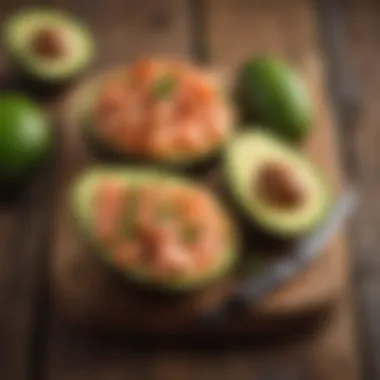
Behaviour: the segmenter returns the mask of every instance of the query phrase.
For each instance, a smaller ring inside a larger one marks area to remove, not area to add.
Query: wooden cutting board
[[[59,191],[56,198],[57,213],[54,222],[54,247],[51,265],[52,301],[57,311],[67,320],[77,325],[99,329],[109,332],[132,331],[170,333],[184,332],[197,327],[193,322],[203,309],[221,301],[235,284],[236,278],[229,278],[204,291],[182,298],[172,298],[143,294],[126,285],[102,267],[93,254],[85,247],[73,226],[67,199],[68,187],[78,173],[99,161],[84,142],[75,115],[76,96],[81,89],[80,85],[78,90],[69,95],[61,109],[61,148],[64,161],[61,167]],[[343,233],[339,233],[328,244],[319,258],[307,269],[281,288],[271,294],[258,304],[252,306],[251,312],[245,317],[231,320],[218,331],[227,332],[254,332],[287,326],[292,321],[298,321],[300,317],[311,315],[328,309],[340,294],[346,283],[346,250]],[[304,148],[314,162],[323,168],[337,191],[342,187],[342,177],[339,167],[339,156],[330,106],[325,92],[323,67],[313,45],[310,55],[305,47],[303,56],[295,62],[289,59],[300,71],[308,85],[314,105],[314,125],[313,132]],[[223,49],[228,37],[219,35],[223,30],[223,14],[210,14],[210,48],[217,63],[225,64],[229,77],[233,76],[234,68],[245,58],[262,51],[258,45],[256,51],[246,44],[243,37],[239,45],[229,44],[230,49],[242,49],[233,52]],[[247,35],[244,25],[235,20],[234,40]],[[309,37],[304,37],[305,46],[310,45]],[[218,36],[213,36],[212,30],[218,30]],[[279,50],[277,55],[289,58]],[[261,43],[266,44],[263,36]],[[229,19],[234,15],[228,14]]]
[[[66,163],[61,174],[63,190],[58,201],[59,209],[56,220],[56,240],[52,271],[54,302],[65,315],[73,322],[108,330],[129,330],[147,332],[182,332],[194,327],[194,322],[203,310],[222,301],[236,284],[236,276],[223,280],[208,288],[190,295],[177,297],[144,293],[124,283],[100,263],[95,254],[88,249],[75,229],[67,198],[67,191],[74,178],[83,170],[101,161],[85,142],[78,121],[76,109],[84,89],[96,79],[96,77],[84,82],[77,90],[70,94],[61,111],[63,134],[61,144],[66,155]],[[252,305],[251,313],[239,321],[231,320],[224,330],[237,331],[257,330],[257,320],[277,322],[321,310],[332,304],[341,289],[341,262],[345,247],[342,235],[338,234],[329,243],[320,257],[306,270],[280,289],[269,296],[258,305]],[[321,68],[314,60],[306,64],[304,75],[316,106],[314,132],[304,148],[313,160],[326,171],[334,187],[339,191],[341,180],[341,176],[338,169],[336,147],[332,130],[332,123],[322,89],[321,78]],[[252,245],[252,252],[263,249],[259,246]]]

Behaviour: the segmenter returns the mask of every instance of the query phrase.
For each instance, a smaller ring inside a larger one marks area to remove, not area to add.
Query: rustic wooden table
[[[99,343],[79,334],[74,335],[61,326],[51,309],[48,275],[52,242],[54,238],[52,226],[56,216],[53,201],[63,156],[57,156],[27,191],[1,207],[0,218],[0,378],[6,380],[45,379],[49,380],[118,379],[262,379],[355,380],[361,371],[365,379],[380,379],[380,362],[377,357],[380,334],[377,324],[378,316],[378,292],[380,263],[377,248],[376,226],[379,218],[377,144],[380,140],[380,130],[377,126],[379,108],[377,96],[380,92],[380,66],[379,29],[380,4],[375,1],[241,0],[163,0],[123,1],[50,0],[49,4],[63,7],[86,19],[92,26],[99,44],[99,57],[96,64],[99,69],[130,60],[142,54],[159,53],[190,58],[205,62],[214,61],[233,67],[250,51],[274,52],[296,63],[313,55],[321,58],[325,66],[331,97],[336,107],[338,129],[347,175],[362,189],[365,199],[350,228],[354,292],[348,286],[338,304],[328,325],[313,337],[274,345],[237,344],[231,347],[181,349],[177,346],[163,349],[151,346],[127,348],[120,343],[105,339]],[[0,5],[1,21],[12,11],[26,5],[47,3],[30,0],[1,0]],[[59,99],[49,99],[49,108],[59,107]],[[0,54],[0,68],[6,74],[4,55]],[[360,331],[358,343],[356,337],[356,324]]]

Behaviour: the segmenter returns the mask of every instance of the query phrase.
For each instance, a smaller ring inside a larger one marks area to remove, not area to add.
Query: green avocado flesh
[[[225,155],[225,169],[228,185],[235,199],[248,217],[264,230],[275,235],[286,237],[294,237],[304,234],[319,224],[330,207],[331,201],[330,190],[328,184],[319,171],[302,155],[267,132],[259,131],[248,131],[237,135],[230,143]],[[301,204],[288,208],[282,208],[271,203],[259,196],[259,173],[267,163],[284,163],[296,173],[303,183],[305,199]]]
[[[16,63],[23,69],[33,76],[46,81],[60,81],[75,76],[89,65],[93,58],[94,54],[94,41],[88,29],[78,21],[74,19],[69,15],[62,12],[52,10],[36,9],[31,9],[16,14],[6,22],[3,31],[5,44]],[[37,35],[37,33],[45,29],[51,29],[58,30],[63,37],[65,42],[65,53],[59,56],[53,58],[44,56],[36,51],[33,38]]]
[[[289,141],[298,141],[307,135],[310,129],[312,113],[312,108],[305,84],[297,73],[281,61],[269,58],[258,58],[247,62],[241,69],[238,78],[236,90],[237,100],[243,114],[247,119],[248,122],[257,122],[272,130]]]
[[[72,187],[71,196],[72,211],[82,234],[104,261],[127,279],[142,285],[166,290],[181,291],[190,290],[201,287],[223,276],[232,268],[237,256],[235,236],[231,233],[231,238],[224,251],[220,253],[219,259],[216,265],[206,271],[198,274],[193,273],[179,276],[154,277],[142,264],[137,267],[122,267],[116,264],[112,258],[112,253],[101,243],[94,231],[94,210],[90,200],[96,189],[107,179],[115,179],[120,183],[125,184],[126,188],[136,188],[147,185],[154,187],[177,185],[200,189],[200,186],[188,179],[149,169],[130,168],[126,169],[117,167],[110,168],[100,167],[86,172],[76,180]],[[124,232],[133,234],[133,220],[125,220],[122,227],[128,229]],[[197,231],[190,230],[184,230],[184,239],[192,239]],[[164,210],[162,217],[166,217],[165,213],[171,211],[169,207]],[[133,210],[129,210],[128,215],[133,215]]]
[[[4,183],[18,182],[24,179],[36,165],[42,161],[50,149],[52,137],[50,128],[45,114],[35,104],[25,97],[18,95],[4,95],[0,97],[0,180]]]
[[[91,144],[105,151],[112,153],[121,159],[132,159],[153,164],[157,164],[162,166],[177,167],[191,167],[205,162],[219,156],[218,155],[223,149],[229,137],[218,144],[212,146],[208,149],[198,153],[196,155],[189,153],[181,152],[163,157],[138,156],[121,149],[117,146],[103,139],[96,130],[96,122],[93,117],[94,111],[94,106],[102,85],[110,75],[116,75],[113,73],[106,74],[94,79],[88,83],[76,93],[73,99],[73,105],[74,118],[82,127],[84,131],[84,135]],[[160,91],[164,90],[160,87]]]

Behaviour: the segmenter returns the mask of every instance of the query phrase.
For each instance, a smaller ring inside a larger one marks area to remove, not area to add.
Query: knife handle
[[[207,327],[208,326],[217,327],[215,326],[220,325],[229,318],[237,315],[241,315],[246,312],[252,301],[243,294],[236,293],[231,296],[225,301],[221,302],[220,304],[204,313],[201,318],[201,322]]]
[[[313,234],[298,246],[289,257],[296,257],[292,260],[286,258],[278,262],[271,268],[260,275],[249,278],[240,286],[238,290],[211,310],[208,310],[201,318],[208,326],[220,324],[229,317],[235,315],[242,314],[254,303],[260,300],[271,291],[286,281],[291,278],[309,264],[309,262],[317,252],[321,250],[329,238],[343,223],[355,207],[358,201],[357,195],[352,190],[344,194],[338,201],[329,219],[329,223]]]

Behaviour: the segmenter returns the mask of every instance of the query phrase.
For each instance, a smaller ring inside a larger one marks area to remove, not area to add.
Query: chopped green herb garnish
[[[166,221],[171,220],[175,218],[177,214],[177,211],[175,207],[171,204],[167,203],[162,203],[164,204],[160,204],[157,211],[157,219],[160,221]]]
[[[166,75],[161,77],[157,79],[153,86],[153,89],[152,89],[154,97],[158,100],[164,99],[171,95],[175,88],[176,84],[176,78],[172,75],[168,74]]]
[[[186,243],[192,243],[196,241],[199,237],[201,233],[201,230],[199,226],[193,225],[189,225],[185,227],[182,232],[182,240]]]
[[[136,236],[137,230],[135,220],[134,221],[131,217],[128,221],[124,221],[123,230],[123,236],[124,236],[130,239]]]
[[[130,192],[128,196],[125,212],[121,228],[122,235],[132,239],[136,233],[136,216],[138,205],[138,190]]]

